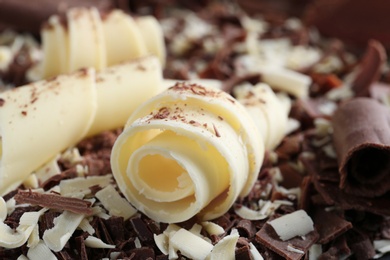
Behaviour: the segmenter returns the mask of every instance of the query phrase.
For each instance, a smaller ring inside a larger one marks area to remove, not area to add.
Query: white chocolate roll
[[[150,55],[157,56],[162,66],[165,64],[166,54],[163,32],[161,27],[156,18],[151,16],[139,17],[134,19],[129,15],[120,10],[113,10],[102,18],[96,8],[83,8],[71,8],[66,14],[66,27],[57,15],[50,17],[47,23],[41,30],[43,53],[43,60],[31,69],[32,79],[39,78],[37,79],[46,78],[88,67],[94,68],[98,70],[127,61]]]
[[[162,86],[162,75],[161,66],[156,56],[149,56],[102,70],[95,76],[95,69],[82,70],[73,74],[59,76],[51,80],[33,83],[0,94],[0,196],[20,185],[31,173],[52,159],[60,152],[74,145],[87,135],[92,135],[107,130],[123,127],[130,115],[140,103],[150,98],[159,92]]]
[[[166,57],[166,52],[164,38],[162,29],[157,19],[153,16],[142,16],[135,19],[135,20],[147,49],[150,54],[156,55],[159,59],[163,67],[165,65]]]
[[[143,39],[140,30],[132,17],[120,10],[114,10],[107,15],[103,22],[104,35],[106,51],[105,53],[108,66],[114,65],[120,62],[141,57],[147,55],[147,43]]]
[[[111,67],[97,73],[96,89],[97,93],[97,113],[87,136],[91,136],[106,130],[110,130],[123,127],[131,114],[140,104],[160,92],[162,88],[162,68],[156,56],[149,56],[134,60]]]
[[[65,29],[62,25],[58,16],[56,15],[50,18],[47,24],[41,34],[42,40],[45,44],[43,46],[43,51],[45,55],[45,59],[43,60],[41,73],[44,73],[44,78],[48,78],[53,76],[58,75],[64,72],[68,72],[68,61],[67,57],[69,49],[68,38],[67,32],[65,34]]]
[[[48,161],[61,151],[79,142],[85,135],[90,127],[95,115],[97,104],[93,70],[83,70],[68,76],[60,76],[48,81],[40,81],[27,86],[20,87],[0,94],[1,105],[0,110],[0,136],[1,140],[0,167],[0,194],[4,194],[14,189],[26,179],[28,175]]]
[[[264,147],[260,135],[245,108],[229,95],[216,89],[202,87],[194,84],[179,83],[139,106],[129,119],[122,134],[118,138],[112,150],[111,163],[114,176],[123,194],[136,208],[157,221],[170,223],[183,221],[197,215],[204,219],[212,219],[225,213],[239,196],[246,196],[256,180],[263,159]]]
[[[99,70],[106,67],[105,44],[103,32],[103,25],[98,10],[95,8],[74,8],[67,11],[68,29],[68,40],[69,44],[68,61],[68,71],[71,72],[84,67],[92,67]]]
[[[268,150],[272,150],[276,148],[285,135],[287,127],[289,111],[290,111],[290,101],[288,97],[281,95],[276,95],[268,85],[263,83],[260,83],[255,86],[242,85],[236,88],[234,93],[238,101],[244,105],[253,119],[261,134],[264,141],[265,147]]]

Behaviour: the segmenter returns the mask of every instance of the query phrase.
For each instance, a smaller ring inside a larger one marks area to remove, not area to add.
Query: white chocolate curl
[[[228,94],[214,88],[207,88],[194,84],[179,83],[141,105],[130,117],[122,134],[118,138],[111,153],[111,164],[114,176],[122,192],[135,207],[156,221],[171,223],[184,221],[196,215],[205,220],[215,218],[225,213],[239,196],[246,196],[256,180],[264,156],[264,140],[254,122],[244,106]],[[277,97],[266,94],[264,102]],[[278,124],[270,125],[270,134]],[[287,112],[279,120],[287,120]],[[268,109],[266,113],[273,113]],[[266,120],[262,124],[269,124]]]
[[[145,16],[134,19],[129,15],[120,10],[114,10],[109,13],[102,19],[96,8],[70,8],[66,15],[67,27],[62,23],[57,15],[51,16],[46,24],[41,31],[43,50],[43,58],[42,62],[32,69],[34,80],[55,76],[60,74],[72,72],[78,69],[86,67],[92,67],[99,70],[119,63],[125,61],[142,57],[149,55],[154,55],[158,57],[163,66],[165,63],[165,48],[162,30],[157,20],[152,16]]]
[[[144,57],[144,58],[121,64],[105,69],[95,74],[94,69],[82,70],[73,74],[59,76],[50,80],[41,81],[0,93],[0,196],[14,189],[29,177],[31,173],[50,161],[60,152],[74,145],[86,136],[124,126],[128,118],[138,105],[161,91],[162,81],[161,64],[155,56]]]

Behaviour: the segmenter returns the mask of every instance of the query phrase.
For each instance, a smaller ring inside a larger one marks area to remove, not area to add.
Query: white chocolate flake
[[[3,198],[4,197],[0,196],[0,222],[4,222],[6,220],[8,212],[7,204]]]
[[[307,214],[304,210],[300,210],[284,215],[267,223],[272,226],[280,238],[281,240],[285,241],[290,239],[296,236],[303,236],[310,232],[314,230],[314,225],[312,220]]]
[[[221,226],[213,222],[209,221],[205,221],[201,223],[201,224],[208,234],[213,235],[220,235],[224,233],[226,231]]]
[[[96,237],[90,236],[88,236],[85,240],[85,245],[91,248],[115,248],[115,245],[111,245],[104,242],[100,239]]]
[[[264,259],[260,253],[251,241],[249,244],[250,248],[250,252],[253,260],[264,260]]]
[[[95,230],[88,220],[89,219],[85,218],[80,222],[79,227],[80,229],[84,231],[90,233],[88,234],[93,235],[95,232]]]
[[[175,251],[180,250],[181,254],[187,257],[194,259],[205,259],[210,252],[213,248],[213,245],[205,240],[184,229],[181,229],[176,232],[172,236],[169,241],[169,245],[172,245]]]
[[[295,253],[302,254],[303,256],[304,252],[304,251],[301,250],[296,248],[289,244],[288,246],[287,244],[287,251],[293,252]]]
[[[64,211],[63,213],[54,220],[54,227],[45,231],[43,235],[43,239],[46,245],[53,251],[58,252],[62,250],[68,240],[84,218],[84,215],[78,214],[73,213],[68,211]]]
[[[119,193],[116,190],[113,185],[107,185],[105,188],[97,192],[95,196],[99,199],[103,206],[108,210],[110,215],[115,216],[120,216],[124,218],[124,220],[126,220],[131,217],[138,212],[137,211],[137,210],[133,208],[130,204],[125,198],[121,197]]]
[[[90,191],[89,187],[93,186],[98,185],[101,187],[105,187],[109,185],[111,183],[112,179],[110,175],[105,175],[103,176],[89,176],[85,178],[84,177],[80,177],[66,180],[62,180],[59,185],[61,193],[61,195],[66,196],[71,196],[76,193],[79,193],[88,194],[92,191]]]
[[[273,88],[279,90],[284,91],[293,95],[299,98],[304,98],[308,96],[309,88],[312,81],[310,77],[301,73],[286,69],[280,68],[276,69],[267,69],[263,71],[262,79]]]
[[[30,247],[28,248],[34,247],[38,244],[40,240],[39,233],[39,226],[37,225],[35,225],[32,232],[31,233],[28,239],[27,246],[28,247]]]
[[[158,235],[154,234],[154,241],[159,250],[164,254],[167,255],[169,254],[168,241],[168,236],[163,233],[162,233]]]
[[[41,239],[38,244],[34,247],[29,248],[27,255],[28,258],[32,260],[38,259],[51,260],[56,260],[57,258],[54,254]]]
[[[218,259],[234,260],[235,258],[235,249],[239,236],[239,235],[236,229],[233,229],[230,235],[226,236],[223,238],[215,245],[210,254],[207,258],[209,260],[220,260]]]

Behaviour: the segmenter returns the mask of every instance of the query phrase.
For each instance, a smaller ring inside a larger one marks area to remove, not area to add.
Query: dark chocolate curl
[[[340,177],[340,188],[346,192],[357,196],[370,197],[381,196],[390,190],[390,109],[375,100],[367,98],[356,98],[340,106],[333,116],[332,121],[334,131],[333,138],[335,149],[338,157]]]
[[[356,96],[369,96],[370,88],[373,83],[379,79],[382,68],[386,61],[387,57],[385,49],[381,43],[374,40],[370,40],[367,48],[360,63],[358,68],[358,72],[352,84],[352,88]]]

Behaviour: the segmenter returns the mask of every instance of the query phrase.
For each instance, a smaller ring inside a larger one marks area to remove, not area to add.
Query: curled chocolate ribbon
[[[334,130],[333,139],[336,152],[338,157],[340,175],[340,188],[346,192],[357,196],[370,197],[375,197],[380,196],[386,193],[390,190],[390,180],[388,176],[390,172],[390,112],[389,108],[372,99],[366,98],[356,98],[341,105],[332,118],[332,122]]]

